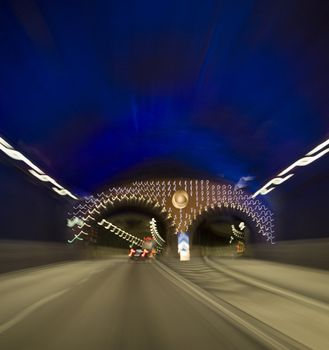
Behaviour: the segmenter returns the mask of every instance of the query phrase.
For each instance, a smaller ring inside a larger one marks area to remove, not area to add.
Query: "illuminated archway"
[[[192,224],[189,229],[191,241],[191,249],[194,255],[207,255],[230,256],[243,255],[246,251],[248,243],[256,238],[255,236],[258,232],[256,224],[251,218],[251,217],[236,209],[228,208],[220,208],[216,207],[216,208],[202,212]]]
[[[173,228],[173,233],[183,232],[187,232],[193,223],[202,213],[216,208],[233,210],[247,217],[253,224],[258,234],[262,236],[269,242],[273,242],[274,236],[274,221],[273,214],[269,208],[259,198],[254,198],[248,193],[242,189],[235,190],[232,184],[224,182],[217,182],[206,180],[178,179],[169,179],[167,180],[143,181],[137,181],[121,186],[111,187],[108,191],[99,193],[84,200],[74,207],[71,217],[79,219],[81,224],[74,226],[75,234],[81,234],[81,230],[84,236],[88,236],[88,230],[94,226],[108,208],[126,202],[134,203],[138,206],[150,206],[157,210],[164,215],[165,220],[170,221]],[[176,240],[172,237],[173,242]]]
[[[125,196],[117,196],[109,200],[102,201],[98,200],[93,201],[94,206],[86,212],[88,200],[86,204],[77,206],[76,208],[80,214],[83,212],[88,215],[80,217],[82,224],[74,226],[73,229],[78,236],[82,231],[85,239],[88,240],[99,243],[100,236],[108,236],[109,234],[101,223],[103,221],[109,222],[122,230],[127,232],[140,239],[151,234],[150,228],[151,220],[154,219],[156,224],[156,228],[164,242],[170,241],[171,238],[174,232],[174,226],[170,218],[167,217],[165,209],[158,206],[157,204],[142,198],[128,198]],[[148,228],[144,227],[137,235],[135,230],[131,230],[126,227],[127,222],[119,223],[114,218],[121,215],[125,215],[131,218],[131,216],[148,218]],[[113,238],[121,238],[121,236],[117,237],[113,235],[107,240],[113,242]]]

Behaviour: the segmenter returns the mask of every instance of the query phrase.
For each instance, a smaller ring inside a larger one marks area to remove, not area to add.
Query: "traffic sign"
[[[188,234],[182,232],[178,234],[178,252],[180,255],[180,261],[186,261],[190,260],[190,251],[189,238]]]

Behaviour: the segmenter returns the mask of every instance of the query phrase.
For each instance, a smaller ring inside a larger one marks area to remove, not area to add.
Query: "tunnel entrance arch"
[[[158,232],[167,245],[173,235],[174,230],[174,226],[171,220],[166,216],[166,210],[155,203],[144,198],[131,198],[116,196],[115,198],[102,200],[97,200],[93,201],[93,206],[87,212],[88,216],[82,217],[84,223],[83,227],[85,227],[90,239],[95,243],[103,245],[109,245],[117,247],[127,246],[127,242],[120,241],[118,237],[113,235],[100,224],[101,220],[106,220],[122,230],[127,232],[140,239],[151,235],[150,230],[150,223],[151,219],[155,219]]]
[[[167,237],[169,245],[177,246],[177,233],[188,232],[192,224],[203,212],[218,209],[233,210],[249,218],[252,222],[259,237],[264,237],[266,241],[272,243],[274,238],[274,222],[273,213],[260,198],[253,198],[251,194],[241,189],[235,190],[234,185],[225,181],[216,181],[193,179],[164,179],[148,181],[137,181],[120,186],[111,187],[106,191],[87,198],[74,207],[70,215],[72,220],[78,220],[81,224],[73,228],[75,236],[85,235],[87,238],[96,221],[102,216],[105,209],[110,206],[117,206],[120,202],[130,201],[135,202],[137,206],[152,206],[165,216],[165,220],[171,222],[171,234]]]
[[[166,212],[160,207],[156,206],[156,204],[146,200],[130,199],[124,198],[122,199],[117,199],[107,206],[107,207],[102,213],[102,219],[104,219],[125,231],[141,239],[142,239],[146,236],[150,236],[150,220],[155,219],[157,230],[159,234],[166,243],[167,245],[174,230],[172,221],[166,216]],[[97,227],[99,236],[103,235],[108,236],[108,232],[98,225]]]
[[[192,224],[189,229],[191,237],[191,249],[193,255],[205,255],[230,256],[243,255],[246,251],[249,242],[253,241],[257,233],[257,227],[255,222],[247,215],[245,213],[235,209],[229,208],[214,208],[214,209],[203,211]]]

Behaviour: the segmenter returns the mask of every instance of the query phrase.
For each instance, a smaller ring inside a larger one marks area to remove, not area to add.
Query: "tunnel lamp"
[[[53,191],[54,191],[58,194],[62,196],[68,196],[72,198],[73,199],[77,200],[79,199],[75,196],[69,191],[63,188],[61,189],[55,188],[57,187],[52,187]]]
[[[55,186],[61,189],[62,189],[62,186],[58,184],[55,180],[47,175],[37,173],[35,170],[31,169],[27,170],[34,176],[41,181],[46,182],[52,183]]]
[[[54,179],[47,175],[38,167],[26,157],[21,153],[13,148],[10,144],[0,137],[0,150],[4,152],[6,155],[15,160],[21,161],[30,167],[29,172],[31,174],[39,180],[43,182],[48,182],[54,185],[51,189],[61,196],[68,196],[75,200],[79,199],[69,191],[62,186],[57,183]]]
[[[260,194],[265,195],[275,189],[277,185],[279,185],[291,178],[294,174],[292,173],[284,177],[281,177],[291,172],[294,168],[308,165],[323,156],[329,152],[329,139],[319,145],[309,152],[303,157],[298,160],[282,171],[275,177],[268,182],[260,189],[253,194],[251,198],[254,198]]]

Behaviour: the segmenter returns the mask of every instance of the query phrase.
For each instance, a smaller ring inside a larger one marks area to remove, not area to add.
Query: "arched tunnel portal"
[[[189,229],[191,241],[191,247],[192,255],[205,255],[228,256],[235,256],[244,254],[249,243],[255,241],[257,238],[257,227],[254,221],[247,215],[243,212],[232,208],[215,208],[202,212],[192,224]]]
[[[111,188],[88,198],[73,208],[73,218],[79,220],[80,225],[73,227],[75,237],[83,235],[83,239],[90,239],[99,232],[99,222],[105,218],[123,222],[125,212],[131,213],[131,220],[124,224],[127,230],[133,226],[134,220],[137,226],[137,218],[139,214],[141,220],[150,217],[155,217],[160,230],[167,243],[168,251],[177,252],[177,234],[183,232],[189,234],[191,246],[196,245],[196,238],[202,229],[206,232],[214,231],[228,237],[230,225],[234,225],[235,232],[238,236],[240,222],[244,222],[247,227],[243,229],[245,237],[250,236],[264,237],[268,242],[272,242],[274,237],[274,223],[273,214],[266,204],[258,198],[252,198],[251,194],[241,189],[236,190],[232,184],[223,181],[217,182],[206,180],[176,179],[166,179],[168,180],[139,181]],[[205,233],[200,242],[206,247]]]
[[[151,202],[146,200],[130,199],[125,198],[120,200],[118,199],[111,203],[101,214],[101,219],[105,219],[107,221],[138,238],[142,239],[147,236],[150,236],[150,220],[155,219],[158,232],[164,241],[166,246],[173,236],[174,228],[172,221],[166,215],[166,211],[162,208]],[[109,233],[103,226],[97,225],[94,226],[97,231],[97,243],[101,245],[105,245],[117,247],[129,247],[128,243]]]
[[[128,248],[130,244],[127,240],[121,239],[121,237],[114,234],[103,226],[99,224],[103,219],[124,231],[140,239],[151,235],[150,230],[150,220],[155,219],[157,231],[165,243],[164,247],[171,242],[174,236],[174,226],[172,220],[167,215],[165,208],[160,207],[157,203],[153,203],[152,201],[140,198],[134,198],[120,197],[100,203],[97,207],[90,210],[88,215],[84,217],[84,221],[88,226],[89,237],[92,242],[99,245],[120,248]]]

